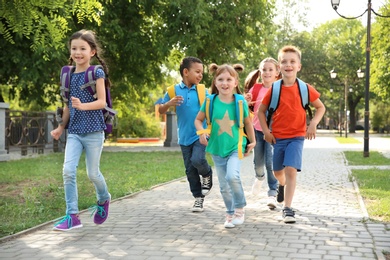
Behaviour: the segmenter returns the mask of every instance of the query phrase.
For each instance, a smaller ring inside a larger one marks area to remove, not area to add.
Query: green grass
[[[64,190],[62,176],[63,153],[54,153],[35,158],[25,159],[0,163],[0,186],[1,190],[0,199],[0,237],[4,237],[58,218],[65,214]],[[104,175],[113,200],[142,190],[147,190],[156,185],[186,176],[181,152],[103,152],[101,160],[101,170]],[[84,154],[78,166],[77,180],[79,195],[79,209],[83,210],[96,203],[96,197],[94,188],[86,173]]]
[[[344,153],[348,162],[349,165],[368,165],[372,166],[385,165],[390,165],[390,159],[385,157],[380,153],[376,151],[371,151],[368,158],[363,156],[363,152],[349,151],[345,151]]]
[[[370,218],[375,221],[390,222],[390,175],[389,170],[380,170],[376,167],[371,169],[352,169],[352,175],[355,179],[359,187],[360,193],[362,196]],[[345,155],[350,165],[368,165],[373,166],[386,165],[390,165],[390,160],[378,152],[370,152],[370,157],[363,157],[361,152],[346,151]]]

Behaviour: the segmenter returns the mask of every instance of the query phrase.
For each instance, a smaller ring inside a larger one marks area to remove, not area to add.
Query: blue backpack
[[[113,128],[115,116],[118,112],[112,108],[112,102],[110,93],[110,89],[106,87],[105,89],[106,103],[105,107],[102,111],[104,118],[106,126],[105,133],[111,133]],[[85,71],[85,75],[84,84],[79,87],[83,90],[87,90],[95,99],[97,98],[96,93],[96,71],[98,68],[103,69],[102,65],[92,65]],[[61,72],[60,78],[61,84],[60,91],[61,89],[61,96],[64,102],[68,104],[69,98],[69,91],[71,74],[75,71],[75,67],[70,65],[62,67]],[[61,125],[62,117],[62,108],[57,108],[57,120]]]
[[[242,146],[243,138],[247,136],[245,132],[244,123],[244,103],[245,99],[244,98],[241,94],[234,94],[236,106],[236,123],[239,130],[238,153],[240,160],[241,158],[242,160],[244,151],[242,150]],[[209,134],[211,133],[212,123],[213,102],[217,94],[212,94],[214,95],[207,96],[206,99],[205,110],[207,126],[207,129],[206,129],[202,131],[198,131],[197,134],[207,133]],[[249,140],[247,140],[247,145],[249,142]]]
[[[283,81],[282,79],[275,81],[272,85],[271,100],[267,110],[267,125],[270,126],[272,122],[271,121],[273,113],[275,112],[278,107],[280,98]],[[312,112],[309,106],[309,91],[307,83],[306,83],[301,80],[297,78],[298,86],[301,100],[301,104],[304,110],[308,110],[309,118],[311,121],[312,117]]]

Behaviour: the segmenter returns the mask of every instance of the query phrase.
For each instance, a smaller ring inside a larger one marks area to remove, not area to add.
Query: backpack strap
[[[62,98],[65,103],[68,103],[69,97],[70,79],[72,73],[74,72],[75,68],[76,67],[72,66],[68,65],[69,66],[63,66],[61,70],[60,78],[61,84],[60,89],[60,93]]]
[[[259,92],[262,86],[260,83],[256,83],[253,85],[252,96],[252,101],[256,102]],[[253,113],[254,110],[254,105],[250,105],[249,108]]]
[[[198,96],[199,104],[201,107],[204,102],[206,97],[206,89],[204,84],[199,84],[197,86],[196,84],[196,89]],[[176,96],[175,89],[175,85],[172,85],[167,88],[167,92],[170,99],[171,99]],[[174,108],[174,112],[176,109],[176,105]]]
[[[86,89],[94,98],[95,99],[97,98],[96,89],[96,72],[99,68],[103,70],[104,71],[103,67],[100,65],[92,65],[85,70],[84,80],[84,84],[81,86],[79,87],[83,90]]]
[[[309,89],[308,84],[297,78],[297,80],[299,88],[299,92],[300,94],[302,107],[307,111],[308,111],[309,116],[309,120],[313,119],[312,118],[312,113],[311,109],[309,105],[310,101],[309,94]]]
[[[269,127],[271,122],[272,116],[273,114],[278,107],[280,98],[282,82],[282,79],[275,81],[272,85],[272,90],[270,99],[270,103],[267,110],[267,124]]]
[[[244,153],[242,148],[243,138],[248,136],[245,134],[244,123],[244,98],[242,95],[238,94],[234,94],[236,107],[236,112],[237,126],[239,127],[239,131],[238,150],[238,155],[239,159],[241,159],[245,156],[243,156]]]
[[[196,134],[198,135],[205,134],[203,133],[209,134],[211,133],[212,125],[212,118],[213,102],[215,98],[216,94],[214,94],[206,97],[205,104],[205,115],[207,126],[207,128],[202,130],[197,131]]]

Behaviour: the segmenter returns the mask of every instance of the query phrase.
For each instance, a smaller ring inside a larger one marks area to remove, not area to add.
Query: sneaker
[[[255,178],[255,180],[252,186],[252,194],[255,195],[259,195],[261,191],[262,181],[257,178]]]
[[[284,200],[284,186],[280,185],[279,184],[277,198],[277,202],[282,203]]]
[[[192,209],[192,212],[203,212],[204,208],[203,210],[203,206],[204,198],[202,197],[197,197],[196,199],[195,197],[195,201]]]
[[[284,206],[282,215],[284,223],[294,223],[296,222],[295,218],[295,214],[293,210],[291,209],[293,208],[285,207]]]
[[[111,198],[111,196],[110,194],[110,198],[107,200],[102,204],[98,202],[97,203],[97,204],[89,208],[91,212],[91,217],[93,213],[94,215],[94,223],[97,224],[101,224],[105,222],[107,220],[109,211],[109,206]]]
[[[276,208],[277,206],[277,204],[276,197],[272,196],[269,196],[268,199],[267,206],[270,207],[268,208],[272,210]]]
[[[53,230],[64,231],[68,231],[72,229],[79,228],[80,228],[83,226],[77,214],[69,214],[71,215],[67,215],[62,219],[56,223],[55,224],[53,228]]]
[[[233,217],[234,215],[227,214],[226,217],[226,219],[224,225],[225,228],[233,228],[236,226],[231,222],[233,221]]]
[[[209,194],[213,184],[212,181],[212,175],[210,174],[209,176],[205,177],[202,176],[202,194],[205,196]]]
[[[233,217],[232,223],[235,225],[240,225],[244,223],[245,215],[244,209],[236,209],[234,215],[234,219]]]

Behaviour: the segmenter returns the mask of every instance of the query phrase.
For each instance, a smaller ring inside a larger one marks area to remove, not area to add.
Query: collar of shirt
[[[182,80],[179,85],[181,89],[182,88],[183,89],[184,88],[188,88],[187,84],[186,86],[185,84]],[[195,90],[196,86],[194,83],[191,87],[191,88],[188,89],[193,89],[194,88]]]

